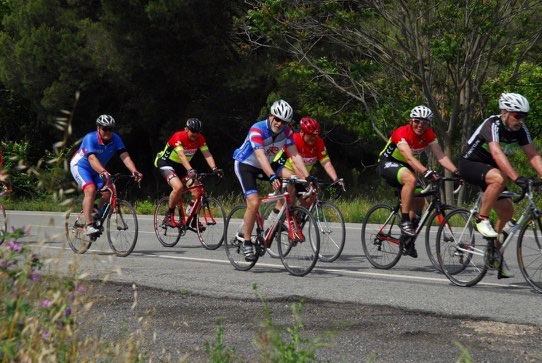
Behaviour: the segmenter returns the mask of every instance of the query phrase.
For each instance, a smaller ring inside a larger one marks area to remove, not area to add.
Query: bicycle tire
[[[222,244],[224,239],[225,223],[226,218],[224,210],[218,199],[210,196],[204,196],[197,214],[196,228],[198,237],[203,247],[209,250],[217,250]]]
[[[248,271],[255,265],[259,257],[258,251],[255,252],[256,257],[256,261],[246,261],[242,249],[243,242],[239,241],[236,237],[237,233],[243,231],[243,218],[247,208],[246,205],[239,205],[234,207],[228,216],[225,227],[224,243],[227,257],[234,268],[241,271]],[[254,231],[251,240],[253,241],[258,238]],[[256,230],[257,226],[253,229]]]
[[[4,206],[1,202],[0,205],[0,245],[4,242],[6,238],[7,228],[7,220],[6,211]]]
[[[344,218],[342,214],[336,205],[328,201],[318,201],[314,209],[313,214],[315,217],[320,235],[320,246],[319,259],[323,262],[331,263],[337,259],[341,254],[344,248],[345,242],[346,230]]]
[[[138,237],[138,222],[136,212],[132,205],[125,200],[117,199],[116,207],[108,214],[106,229],[108,242],[111,248],[118,257],[126,257],[134,250]]]
[[[542,293],[542,218],[536,217],[521,227],[517,242],[517,257],[520,270],[525,279],[535,291]],[[533,233],[525,233],[530,230]]]
[[[468,209],[457,209],[450,212],[444,219],[437,232],[436,250],[436,254],[442,271],[451,282],[455,285],[463,287],[475,286],[487,273],[488,267],[486,262],[487,254],[488,241],[481,236],[477,231],[475,225],[475,221]]]
[[[426,223],[425,241],[426,251],[427,255],[432,264],[437,270],[438,272],[442,272],[436,256],[435,250],[436,240],[436,232],[438,229],[438,227],[448,213],[457,208],[450,205],[441,205],[440,208],[442,212],[441,214],[436,210],[432,212],[428,219]],[[434,239],[431,238],[431,233],[434,233],[435,235]]]
[[[65,225],[66,239],[70,248],[71,248],[74,253],[79,254],[84,254],[90,247],[92,243],[89,237],[84,234],[85,222],[85,218],[82,212],[74,212],[70,209],[66,214],[65,221]]]
[[[299,241],[295,241],[290,238],[290,234],[288,234],[287,245],[284,242],[284,236],[281,232],[277,234],[279,239],[278,249],[282,263],[288,272],[295,276],[304,276],[311,272],[318,260],[320,244],[320,235],[316,220],[309,210],[300,206],[292,206],[290,213],[291,217],[297,219],[298,235],[302,239]],[[289,229],[293,227],[290,224]]]
[[[167,226],[164,222],[164,218],[165,214],[169,207],[169,197],[165,196],[160,199],[157,203],[155,207],[154,213],[153,224],[155,234],[160,243],[165,247],[174,247],[179,241],[181,237],[181,233],[179,228]]]
[[[377,204],[368,211],[362,225],[361,238],[362,245],[365,256],[371,265],[378,269],[389,269],[396,265],[402,256],[401,231],[399,226],[400,220],[399,214],[391,206],[384,204]]]

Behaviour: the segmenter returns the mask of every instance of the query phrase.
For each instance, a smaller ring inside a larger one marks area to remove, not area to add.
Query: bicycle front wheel
[[[65,221],[65,225],[66,237],[68,244],[74,253],[81,254],[85,253],[90,247],[92,242],[88,236],[84,234],[85,224],[85,218],[82,212],[74,212],[70,210],[66,214]]]
[[[383,204],[377,204],[368,211],[362,225],[361,238],[362,245],[365,256],[370,263],[376,268],[381,269],[389,269],[396,265],[402,254],[401,241],[400,243],[401,231],[399,226],[400,220],[400,216],[391,206]]]
[[[344,248],[346,231],[344,217],[338,208],[330,202],[326,201],[318,201],[315,209],[313,213],[317,223],[318,229],[320,233],[320,246],[319,259],[324,262],[334,262],[340,255]]]
[[[138,238],[138,222],[135,210],[129,202],[119,199],[117,202],[116,209],[112,210],[107,219],[107,236],[110,247],[118,257],[127,257],[134,249]]]
[[[7,230],[7,220],[5,208],[0,202],[0,245],[5,241]]]
[[[299,206],[295,206],[291,208],[290,214],[291,218],[295,218],[297,223],[289,223],[287,241],[283,241],[285,235],[278,232],[278,249],[281,260],[287,271],[296,276],[304,276],[310,272],[314,267],[318,259],[320,244],[320,237],[316,220],[307,208]]]
[[[154,212],[154,216],[153,223],[155,234],[161,244],[165,247],[172,247],[176,245],[179,241],[181,237],[181,233],[179,228],[175,227],[171,227],[166,224],[165,217],[166,213],[169,208],[169,197],[165,196],[160,199],[157,203]]]
[[[245,271],[250,270],[255,265],[257,261],[246,261],[242,248],[243,244],[243,238],[236,237],[243,235],[243,218],[247,208],[246,205],[240,205],[233,208],[226,221],[224,238],[226,254],[230,262],[235,269]],[[257,235],[253,232],[251,239],[253,242],[257,237]],[[255,251],[256,256],[259,256],[259,251]],[[253,229],[256,230],[257,226]]]
[[[542,219],[538,216],[522,226],[517,242],[517,254],[519,267],[525,279],[537,292],[542,293]]]
[[[457,209],[452,211],[444,218],[437,231],[436,250],[436,254],[441,270],[452,283],[458,286],[466,287],[475,285],[484,277],[488,269],[486,262],[486,252],[488,249],[488,240],[484,239],[476,230],[475,224],[475,220],[470,211],[465,209]]]
[[[452,210],[456,209],[456,207],[449,205],[441,205],[440,210],[436,210],[429,216],[426,227],[425,240],[425,244],[428,257],[435,268],[440,272],[442,272],[435,253],[436,237],[438,226],[442,223],[444,219]]]
[[[225,212],[220,202],[216,198],[208,196],[204,196],[200,207],[197,214],[197,220],[196,227],[199,240],[204,247],[209,250],[214,250],[220,247],[223,243],[225,227]]]

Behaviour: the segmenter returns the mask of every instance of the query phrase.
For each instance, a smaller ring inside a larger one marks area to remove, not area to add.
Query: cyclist
[[[168,209],[164,218],[164,223],[173,228],[177,227],[174,216],[175,207],[178,203],[185,188],[192,186],[197,176],[196,170],[192,168],[190,162],[198,149],[201,151],[207,163],[214,173],[221,177],[223,176],[223,171],[217,167],[214,159],[207,145],[205,137],[202,133],[202,122],[197,118],[188,118],[186,122],[184,130],[175,131],[168,140],[163,150],[156,154],[154,165],[159,169],[161,176],[165,179],[172,189],[169,198]],[[193,195],[192,203],[199,196]],[[196,219],[193,221],[195,229]]]
[[[113,132],[116,124],[115,119],[109,115],[103,114],[96,119],[97,130],[90,132],[84,136],[80,147],[71,159],[70,168],[72,175],[84,194],[82,209],[86,221],[85,234],[89,235],[100,231],[93,225],[92,212],[97,190],[102,188],[108,181],[111,175],[105,167],[114,154],[118,154],[124,164],[138,182],[142,179],[143,175],[137,169],[125,147],[124,143],[118,134]],[[100,202],[100,207],[110,198],[109,193],[103,193]]]
[[[410,236],[415,236],[420,214],[425,202],[423,198],[414,198],[416,186],[416,172],[421,173],[429,182],[437,182],[440,178],[439,174],[423,165],[416,157],[428,148],[440,164],[455,175],[458,175],[458,170],[454,164],[444,153],[438,142],[436,135],[430,126],[434,114],[428,107],[421,105],[413,108],[410,113],[408,124],[394,130],[384,149],[380,153],[379,167],[381,175],[389,185],[400,189],[401,209],[401,220],[400,227],[403,235]],[[417,258],[417,252],[413,242],[406,246],[405,254]]]
[[[278,176],[282,167],[278,166],[274,170],[270,163],[284,145],[290,154],[294,164],[300,171],[301,177],[311,179],[302,159],[297,150],[292,137],[292,132],[289,126],[293,118],[293,109],[285,100],[277,100],[272,105],[268,117],[252,125],[242,145],[233,152],[234,164],[234,170],[240,182],[246,200],[247,206],[244,218],[243,236],[237,235],[238,240],[243,241],[243,253],[247,262],[256,260],[252,243],[250,239],[254,225],[257,211],[260,203],[256,182],[257,178],[268,180],[271,184],[274,190],[280,190],[281,184]]]
[[[499,99],[500,114],[490,116],[484,120],[469,139],[461,157],[459,165],[461,174],[465,181],[481,187],[484,192],[480,208],[477,229],[483,236],[496,238],[508,221],[512,218],[514,211],[513,204],[510,198],[499,198],[499,194],[505,189],[507,183],[510,179],[522,187],[526,187],[529,179],[518,174],[508,159],[501,144],[518,144],[526,154],[530,163],[537,173],[542,177],[542,158],[533,145],[531,136],[524,122],[530,109],[528,101],[524,96],[514,93],[502,93]],[[498,272],[498,278],[514,277],[512,273],[502,258]],[[494,230],[488,217],[491,209],[496,209],[497,219]],[[498,249],[501,244],[497,239]]]
[[[320,132],[320,126],[317,120],[309,117],[303,117],[300,121],[300,131],[293,134],[294,142],[299,153],[303,159],[306,169],[310,172],[318,160],[332,181],[344,188],[344,184],[339,179],[329,156],[323,139],[319,136]],[[281,177],[288,177],[293,174],[300,175],[300,171],[296,168],[289,156],[287,151],[284,147],[275,158],[274,163],[285,165],[281,170]],[[311,205],[316,197],[314,195],[300,202],[303,206],[307,207]],[[280,201],[272,212],[279,213]]]

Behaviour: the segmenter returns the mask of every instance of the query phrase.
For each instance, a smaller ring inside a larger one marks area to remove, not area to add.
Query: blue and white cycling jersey
[[[240,148],[236,149],[233,154],[233,158],[241,163],[248,164],[260,169],[262,168],[254,153],[255,150],[260,149],[264,150],[268,160],[271,164],[276,154],[285,146],[289,146],[294,144],[293,133],[289,126],[285,125],[277,135],[273,136],[267,117],[266,119],[256,122],[249,130],[248,134]]]
[[[92,173],[96,173],[92,168],[88,160],[88,156],[94,153],[104,168],[114,154],[122,154],[126,149],[121,137],[117,134],[113,133],[111,141],[105,145],[99,135],[99,131],[92,131],[84,136],[82,143],[79,149],[72,158],[70,164],[71,167],[75,166],[86,169]]]

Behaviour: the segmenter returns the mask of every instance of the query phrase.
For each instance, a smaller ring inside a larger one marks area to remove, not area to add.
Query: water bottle
[[[278,216],[279,211],[278,211],[274,209],[269,214],[265,223],[266,227],[268,228],[272,226],[275,222]]]

